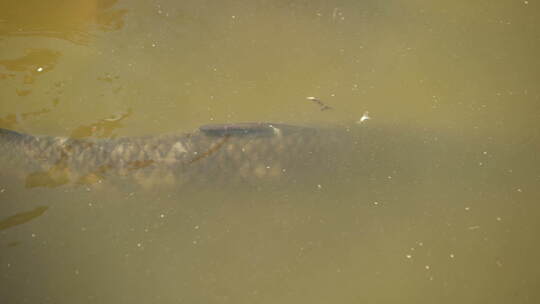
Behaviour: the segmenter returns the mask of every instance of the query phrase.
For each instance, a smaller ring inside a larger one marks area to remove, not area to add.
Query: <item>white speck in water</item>
[[[318,189],[322,189],[322,185],[320,184],[318,184],[317,187]]]
[[[142,244],[141,243],[137,243],[137,247],[141,248],[142,246]]]
[[[270,127],[273,131],[274,135],[279,136],[281,136],[281,131],[280,129],[273,126],[274,125],[269,125]],[[270,168],[269,166],[266,168]]]
[[[365,111],[361,117],[357,122],[358,124],[359,122],[359,124],[364,122],[372,118],[369,116],[369,112],[367,111]]]
[[[155,48],[157,45],[156,43],[152,43],[151,46]]]
[[[198,230],[199,229],[199,225],[197,225],[193,227],[195,228],[193,229]]]
[[[529,1],[524,1],[524,4],[527,5],[529,4]]]
[[[470,210],[470,207],[465,207],[465,210],[468,211]]]
[[[498,221],[502,221],[502,218],[500,217],[496,217],[497,222]]]
[[[42,72],[43,71],[43,67],[38,67],[37,70],[37,72]]]
[[[379,205],[379,202],[376,201],[372,203],[375,205]]]
[[[451,256],[449,257],[453,259],[455,256],[452,252],[449,256]]]
[[[236,19],[236,16],[234,15],[230,17],[233,19]]]
[[[35,232],[34,234],[33,232],[31,235],[32,238],[35,238],[36,236]]]
[[[417,243],[421,248],[423,246],[423,242],[419,242]]]
[[[410,254],[406,254],[406,258],[409,259],[413,258],[412,257],[412,255]]]
[[[477,226],[471,226],[467,228],[470,230],[476,230],[480,228],[480,226],[476,225]]]
[[[521,192],[520,193],[524,191],[520,188],[519,189],[518,187],[517,192]]]
[[[74,275],[79,275],[79,270],[77,269],[75,269],[74,273],[76,274]]]
[[[430,270],[431,266],[430,268],[430,265],[425,265],[425,267],[423,267],[427,270]]]
[[[160,218],[164,218],[166,216],[164,214],[160,214]]]
[[[271,167],[270,166],[266,166],[266,169],[270,169]]]
[[[0,189],[0,193],[6,192],[5,191],[5,189]]]

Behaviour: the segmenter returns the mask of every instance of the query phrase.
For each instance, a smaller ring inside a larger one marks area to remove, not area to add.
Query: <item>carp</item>
[[[3,168],[10,168],[25,181],[26,187],[55,187],[69,184],[84,185],[101,183],[108,180],[132,181],[146,187],[165,185],[175,186],[197,182],[221,184],[234,182],[253,183],[264,181],[299,183],[308,180],[332,179],[337,174],[344,178],[373,178],[374,174],[391,175],[406,172],[428,172],[436,163],[439,168],[448,146],[435,134],[420,130],[410,132],[369,124],[346,126],[320,127],[301,126],[276,123],[257,122],[207,125],[191,132],[150,136],[115,138],[73,138],[54,136],[35,136],[0,128],[0,162]]]

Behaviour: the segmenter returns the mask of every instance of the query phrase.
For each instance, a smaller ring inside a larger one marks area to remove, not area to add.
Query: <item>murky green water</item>
[[[193,131],[202,124],[263,121],[334,128],[338,133],[351,127],[361,134],[360,141],[337,140],[335,136],[321,137],[321,145],[335,147],[312,159],[304,155],[283,155],[309,165],[282,182],[254,179],[237,181],[235,172],[223,172],[224,179],[212,180],[214,152],[207,155],[209,177],[192,184],[141,185],[107,179],[74,185],[59,179],[28,183],[29,174],[21,177],[7,155],[0,156],[0,303],[506,303],[539,303],[538,230],[540,109],[538,4],[533,1],[327,1],[118,1],[112,0],[44,1],[0,2],[0,127],[22,132],[79,138],[113,138]],[[370,119],[356,123],[367,111]],[[320,104],[306,97],[319,97]],[[328,161],[332,170],[323,170]]]

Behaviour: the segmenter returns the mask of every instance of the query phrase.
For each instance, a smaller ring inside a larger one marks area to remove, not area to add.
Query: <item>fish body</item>
[[[12,169],[15,175],[23,179],[26,187],[56,187],[70,184],[79,185],[99,184],[117,181],[134,183],[143,187],[166,186],[176,187],[187,184],[226,185],[233,183],[252,184],[273,182],[289,184],[319,184],[323,182],[351,181],[356,183],[385,182],[399,177],[418,182],[434,178],[437,174],[445,177],[460,173],[461,168],[468,166],[463,157],[474,155],[476,145],[464,142],[461,137],[451,136],[433,130],[400,128],[367,124],[356,124],[349,126],[311,127],[269,123],[238,123],[203,126],[189,133],[169,134],[153,136],[114,138],[74,138],[50,136],[34,136],[0,128],[0,166]]]
[[[300,178],[302,172],[308,174],[316,169],[332,167],[335,160],[333,152],[341,139],[323,129],[270,123],[245,123],[241,124],[209,125],[189,133],[125,138],[98,139],[88,138],[80,139],[50,136],[34,136],[0,128],[0,149],[2,161],[19,172],[25,180],[27,187],[47,186],[52,187],[68,184],[94,184],[112,178],[129,179],[143,185],[177,185],[195,181],[235,181],[251,182],[261,180],[282,180],[288,178]]]

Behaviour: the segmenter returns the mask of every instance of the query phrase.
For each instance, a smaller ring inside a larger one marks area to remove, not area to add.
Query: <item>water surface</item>
[[[320,174],[315,165],[290,183],[201,182],[191,186],[145,188],[108,179],[93,184],[43,183],[30,187],[11,171],[0,171],[0,303],[360,303],[538,303],[540,296],[536,288],[540,270],[536,262],[540,249],[537,243],[538,221],[539,76],[538,4],[533,1],[361,1],[132,1],[4,1],[0,7],[0,127],[31,134],[105,139],[193,131],[203,124],[259,121],[338,128],[364,127],[370,153],[363,153],[353,142],[342,141],[324,155],[337,163],[330,175]],[[369,131],[369,126],[385,126],[385,137]],[[316,97],[332,109],[326,110],[306,97]],[[366,111],[371,119],[355,124]]]

